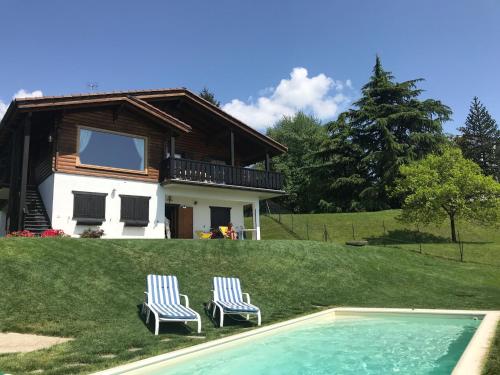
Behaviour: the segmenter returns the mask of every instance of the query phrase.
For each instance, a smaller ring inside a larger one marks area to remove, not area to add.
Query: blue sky
[[[98,1],[5,1],[1,2],[2,18],[0,25],[2,51],[0,62],[0,112],[16,93],[54,95],[89,91],[87,83],[98,82],[100,91],[172,87],[186,87],[198,92],[204,85],[213,91],[228,111],[262,130],[280,116],[302,109],[326,120],[333,118],[359,96],[359,89],[368,79],[377,53],[381,56],[384,67],[401,80],[421,77],[427,79],[422,85],[424,96],[440,99],[454,110],[453,121],[444,126],[451,133],[464,122],[472,96],[477,95],[496,119],[500,122],[500,2],[495,0],[447,1],[426,0],[412,1],[269,1]]]

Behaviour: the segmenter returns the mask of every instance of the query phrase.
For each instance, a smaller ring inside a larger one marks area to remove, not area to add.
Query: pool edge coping
[[[281,322],[220,338],[147,358],[97,372],[91,375],[117,375],[124,374],[163,362],[192,354],[218,346],[254,336],[284,327],[333,313],[399,313],[447,315],[482,315],[483,319],[454,368],[451,375],[481,375],[485,363],[495,334],[497,325],[500,320],[500,311],[492,310],[462,310],[428,309],[386,308],[340,307],[335,307]]]

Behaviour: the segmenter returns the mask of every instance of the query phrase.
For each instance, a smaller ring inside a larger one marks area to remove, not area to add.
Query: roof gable
[[[61,96],[50,96],[35,98],[24,98],[16,99],[12,102],[0,124],[0,129],[4,127],[17,112],[44,111],[78,107],[120,104],[126,105],[147,116],[160,124],[173,128],[178,131],[186,133],[191,131],[190,125],[156,107],[153,103],[160,100],[175,98],[186,100],[203,110],[208,112],[221,119],[225,125],[238,130],[266,145],[277,155],[287,151],[287,147],[247,125],[216,106],[184,88],[170,89],[144,90],[103,93],[81,94]]]

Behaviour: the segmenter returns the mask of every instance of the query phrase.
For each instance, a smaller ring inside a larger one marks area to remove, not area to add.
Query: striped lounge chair
[[[150,275],[147,276],[147,288],[142,309],[143,314],[147,311],[146,323],[149,323],[150,313],[153,313],[155,320],[155,335],[159,335],[159,322],[183,322],[186,324],[190,321],[196,321],[198,325],[197,333],[201,333],[201,322],[200,315],[189,307],[189,300],[187,296],[179,293],[178,286],[178,282],[176,276]],[[183,297],[185,301],[185,306],[180,303],[180,297]]]
[[[257,315],[258,325],[261,326],[261,312],[259,308],[250,303],[250,297],[248,293],[242,293],[240,282],[239,278],[217,277],[213,277],[213,298],[211,302],[211,307],[213,310],[213,318],[215,318],[217,307],[220,312],[220,327],[223,327],[224,315],[246,315],[248,321],[251,315]],[[243,300],[243,294],[246,297],[246,301]]]

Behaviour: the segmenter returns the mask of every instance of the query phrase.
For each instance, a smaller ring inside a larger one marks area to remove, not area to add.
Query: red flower
[[[17,231],[9,233],[6,237],[35,237],[35,234],[27,230],[22,230],[24,231]]]
[[[42,238],[57,237],[66,237],[66,235],[63,230],[55,229],[47,229],[49,230],[45,230],[41,235]]]

